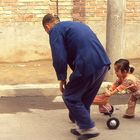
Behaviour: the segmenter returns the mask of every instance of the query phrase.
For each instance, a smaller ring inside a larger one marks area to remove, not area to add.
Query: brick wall
[[[43,15],[49,12],[57,13],[58,9],[59,15],[63,20],[71,20],[73,16],[74,21],[75,20],[85,21],[105,21],[106,19],[107,5],[107,0],[58,0],[58,5],[57,2],[57,0],[0,0],[0,23],[7,22],[38,22],[42,19]],[[131,22],[140,22],[140,0],[127,0],[126,7],[126,21]]]
[[[3,22],[39,22],[40,20],[46,12],[49,12],[56,13],[56,1],[52,0],[0,0],[0,20],[1,24]]]
[[[126,16],[126,21],[131,22],[140,22],[140,0],[127,0],[126,7],[126,15],[125,18]]]

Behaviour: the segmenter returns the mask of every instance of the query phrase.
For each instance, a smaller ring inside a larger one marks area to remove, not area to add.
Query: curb
[[[61,92],[59,90],[59,84],[57,83],[50,83],[46,84],[25,84],[9,85],[0,85],[0,97],[5,96],[5,97],[10,96],[37,96],[46,96],[57,95],[61,95]],[[103,82],[101,86],[100,91],[104,90],[108,85],[113,84],[110,82]]]

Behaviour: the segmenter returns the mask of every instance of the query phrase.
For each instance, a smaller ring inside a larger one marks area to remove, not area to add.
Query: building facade
[[[45,14],[50,13],[55,13],[59,15],[61,21],[68,20],[80,21],[88,24],[91,28],[97,35],[100,39],[104,47],[106,47],[106,29],[107,7],[107,0],[0,0],[0,62],[16,62],[36,60],[45,59],[50,59],[51,57],[48,35],[45,32],[42,26],[42,19]],[[124,57],[129,58],[136,58],[140,57],[139,55],[140,49],[140,34],[139,36],[140,28],[140,0],[126,0],[125,11],[125,46],[122,48]]]

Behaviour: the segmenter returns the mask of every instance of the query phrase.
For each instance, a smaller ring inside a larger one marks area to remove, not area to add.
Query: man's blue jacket
[[[67,77],[67,64],[69,65],[73,72],[73,74],[72,72],[73,78],[80,77],[87,77],[91,75],[95,74],[96,71],[104,66],[109,65],[110,65],[110,61],[102,45],[95,34],[94,33],[88,26],[84,24],[79,22],[65,21],[57,24],[50,30],[49,34],[51,50],[52,50],[53,65],[55,69],[57,76],[58,80],[65,80]]]

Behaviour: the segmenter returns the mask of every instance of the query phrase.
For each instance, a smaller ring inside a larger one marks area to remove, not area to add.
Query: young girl
[[[127,119],[134,118],[135,114],[135,110],[136,102],[139,98],[140,100],[140,82],[132,73],[134,72],[134,68],[129,66],[129,61],[126,59],[120,59],[116,61],[114,65],[115,73],[117,77],[117,79],[115,83],[108,89],[110,90],[107,90],[105,94],[110,96],[111,95],[115,94],[119,92],[121,92],[125,90],[127,90],[127,93],[131,94],[130,95],[128,102],[128,107],[124,115],[123,114],[123,118],[129,118]]]

